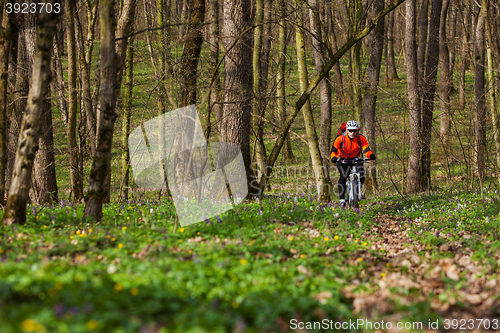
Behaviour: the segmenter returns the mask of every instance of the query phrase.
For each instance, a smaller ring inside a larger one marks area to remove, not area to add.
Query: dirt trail
[[[356,313],[360,313],[369,318],[384,316],[393,322],[398,319],[387,316],[395,307],[396,303],[409,305],[428,300],[432,308],[440,313],[444,318],[457,319],[469,319],[500,318],[500,276],[498,269],[471,259],[472,254],[462,247],[459,242],[445,244],[437,248],[422,244],[408,237],[408,227],[401,218],[385,215],[380,215],[374,219],[377,225],[367,237],[373,243],[371,250],[378,250],[383,259],[372,257],[366,252],[362,254],[364,260],[371,260],[374,264],[370,266],[369,283],[373,291],[353,292],[359,282],[353,280],[353,284],[343,289],[344,296],[352,299]],[[431,254],[435,251],[447,252],[446,258],[437,259]],[[497,259],[500,266],[500,258]]]

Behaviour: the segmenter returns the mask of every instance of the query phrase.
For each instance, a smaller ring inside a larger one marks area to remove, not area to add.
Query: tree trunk
[[[51,100],[50,97],[50,86],[48,87],[47,98],[43,104],[43,108],[40,120],[41,124],[41,130],[39,138],[39,147],[34,161],[33,182],[32,186],[34,199],[33,202],[39,205],[46,204],[50,204],[51,205],[58,202],[58,193],[55,167],[54,144],[52,118]]]
[[[165,97],[159,97],[163,99],[162,106],[163,110],[161,114],[166,113],[167,101],[168,100],[173,108],[177,108],[177,104],[174,99],[171,92],[170,93],[171,87],[170,81],[166,78],[175,74],[172,65],[172,60],[170,44],[171,34],[168,24],[164,29],[158,30],[158,45],[160,50],[159,55],[160,81],[161,83],[159,88],[162,93],[161,95],[165,94]],[[164,4],[164,0],[157,0],[157,22],[158,26],[164,26],[166,22],[167,24],[171,22],[169,20],[170,14],[170,7],[169,3]]]
[[[277,81],[278,113],[280,118],[280,122],[284,123],[287,117],[286,112],[285,81],[286,45],[287,43],[287,32],[286,9],[286,4],[285,0],[279,0],[278,3],[280,19],[278,33],[278,55],[279,57],[276,78],[277,76]],[[290,163],[294,158],[293,151],[291,145],[290,136],[287,132],[283,152],[283,158],[285,162]]]
[[[258,114],[260,117],[254,117],[254,131],[256,136],[255,157],[258,167],[259,178],[260,177],[261,171],[266,165],[267,156],[263,138],[264,136],[264,121],[267,103],[268,71],[269,73],[269,58],[271,43],[271,8],[272,0],[265,0],[263,5],[262,28],[260,46],[257,45],[260,50],[257,58],[255,58],[257,54],[254,46],[254,91],[255,96],[254,101],[254,114]],[[270,116],[274,121],[274,111]],[[258,67],[258,75],[255,74]],[[257,60],[259,64],[255,67]],[[255,85],[257,78],[259,82]],[[256,41],[254,37],[254,45]]]
[[[210,47],[209,64],[209,72],[212,77],[211,80],[215,81],[210,88],[210,95],[208,99],[209,103],[208,115],[214,114],[218,128],[219,128],[222,116],[222,106],[220,103],[221,99],[222,101],[219,74],[217,67],[219,60],[219,0],[210,0],[209,5],[208,21],[211,22],[209,28],[209,43]],[[207,127],[207,137],[209,136],[211,127]],[[211,122],[207,122],[207,126],[211,126]]]
[[[111,151],[114,125],[117,115],[115,112],[116,103],[117,65],[115,49],[115,14],[114,10],[115,0],[101,0],[100,11],[101,35],[101,84],[100,111],[101,115],[98,124],[98,132],[96,152],[93,156],[88,188],[85,198],[84,218],[91,218],[99,222],[102,218],[102,210],[103,200],[107,195],[105,183],[106,175],[111,162]]]
[[[271,15],[274,10],[272,0],[265,0],[264,7],[263,36],[261,56],[261,90],[264,98],[261,98],[261,102],[263,111],[262,115],[265,116],[265,112],[268,101],[267,97],[268,93],[268,89],[269,77],[268,79],[270,61],[269,60],[271,48],[272,32],[272,22]],[[274,111],[272,114],[274,120]]]
[[[203,39],[202,33],[201,29],[204,21],[205,9],[205,0],[188,0],[189,18],[189,25],[186,33],[182,56],[180,61],[181,65],[180,74],[180,85],[181,107],[196,104],[196,99],[197,87],[196,83],[197,79],[197,70]]]
[[[475,76],[474,83],[475,105],[474,130],[475,136],[475,149],[474,160],[475,174],[482,179],[484,175],[486,152],[486,115],[485,92],[485,48],[484,29],[486,13],[485,14],[485,9],[481,8],[480,11],[476,27],[475,36]]]
[[[431,179],[430,175],[431,163],[431,153],[430,148],[433,117],[434,101],[436,86],[436,80],[439,55],[439,32],[442,0],[432,0],[428,34],[428,42],[422,93],[422,146],[422,153],[421,158],[422,162],[421,173],[421,189],[425,191],[431,190]]]
[[[311,107],[310,100],[308,99],[302,108],[306,130],[306,135],[314,174],[315,174],[317,190],[317,200],[323,202],[330,202],[330,195],[328,185],[325,178],[326,169],[323,166],[323,159],[319,147],[318,139],[315,128],[314,120]],[[309,85],[308,78],[308,73],[306,65],[306,56],[304,38],[302,31],[300,30],[303,23],[302,10],[302,0],[296,0],[298,10],[296,22],[297,22],[296,33],[296,44],[298,68],[299,75],[300,89],[304,93]]]
[[[53,62],[53,70],[55,71],[56,77],[55,84],[58,96],[59,102],[59,106],[61,110],[61,114],[64,125],[67,126],[68,124],[68,113],[67,102],[65,94],[66,88],[65,86],[63,74],[62,59],[64,51],[63,52],[64,44],[60,42],[55,42]],[[63,25],[60,23],[58,26],[56,34],[56,38],[62,41],[63,37]]]
[[[51,73],[50,68],[52,41],[56,29],[57,21],[57,14],[44,12],[38,18],[39,25],[36,46],[36,52],[33,67],[32,82],[28,97],[27,106],[22,123],[11,182],[9,190],[9,195],[2,221],[3,225],[18,224],[24,224],[26,220],[26,206],[28,198],[34,160],[38,146],[38,138],[40,134],[42,124],[41,122],[43,106],[47,96]],[[48,2],[53,5],[55,2]]]
[[[227,51],[224,61],[225,78],[224,83],[224,98],[223,113],[220,130],[221,141],[238,144],[241,150],[246,172],[250,196],[257,196],[262,193],[251,193],[250,186],[253,180],[253,174],[251,168],[250,143],[250,129],[253,91],[252,86],[252,63],[251,40],[251,32],[247,31],[251,24],[250,12],[251,0],[224,0],[222,39],[224,47]]]
[[[428,40],[427,42],[428,32],[428,20],[429,4],[429,0],[419,0],[420,3],[418,7],[419,9],[418,13],[417,26],[417,34],[418,38],[417,43],[417,68],[419,73],[418,78],[420,87],[423,87],[423,82],[425,63],[426,50],[428,46]]]
[[[367,70],[364,101],[363,118],[364,119],[363,130],[370,143],[371,150],[376,154],[377,152],[376,146],[375,120],[377,96],[384,41],[384,24],[383,20],[374,30],[370,37],[369,48],[370,56]],[[378,188],[376,173],[376,164],[375,161],[367,169],[365,186],[368,191]],[[374,16],[384,8],[384,0],[375,0],[372,5],[372,10]]]
[[[77,64],[74,14],[76,10],[75,2],[71,0],[67,3],[66,11],[67,17],[67,36],[68,58],[68,80],[69,94],[68,113],[67,136],[67,141],[69,153],[69,161],[71,188],[71,191],[73,195],[73,202],[77,203],[82,201],[83,195],[81,176],[79,172],[79,166],[78,159],[79,153],[76,138],[77,115],[78,111],[77,106]]]
[[[330,152],[332,119],[331,84],[329,72],[319,84],[320,96],[321,118],[320,128],[319,147],[321,154],[324,171],[325,180],[329,188],[331,187],[331,182],[329,172],[330,159],[329,158]],[[309,3],[310,9],[309,9],[311,29],[312,38],[313,54],[317,72],[319,73],[326,62],[327,57],[322,34],[320,16],[319,18],[320,4],[318,0],[310,0]]]
[[[116,26],[116,34],[117,38],[115,47],[116,53],[116,60],[117,64],[116,71],[116,82],[114,86],[115,92],[115,107],[116,105],[116,100],[118,100],[121,92],[121,85],[128,41],[134,19],[136,0],[124,0],[121,4],[121,13]],[[105,195],[103,199],[103,203],[109,203],[111,198],[111,162],[107,166],[105,182]],[[100,112],[102,112],[101,108]]]
[[[440,59],[439,64],[439,85],[440,107],[440,134],[442,146],[445,158],[448,158],[450,151],[449,147],[450,143],[450,130],[451,126],[450,105],[450,88],[451,84],[449,72],[449,52],[447,44],[446,23],[449,4],[449,0],[444,0],[441,13],[439,35],[439,55]]]
[[[252,166],[253,172],[256,172],[258,178],[260,177],[265,166],[266,160],[266,153],[263,136],[264,122],[263,120],[264,112],[262,100],[262,89],[261,85],[262,81],[261,72],[261,61],[262,51],[263,29],[264,7],[264,0],[256,0],[255,5],[255,24],[253,46],[253,88],[254,92],[253,107],[253,127],[255,134],[255,142],[254,149],[256,169]]]
[[[454,87],[454,83],[453,78],[455,66],[455,50],[456,38],[457,8],[455,4],[451,4],[451,14],[450,21],[451,19],[450,28],[448,39],[449,63],[449,78],[450,86],[449,84],[450,94],[456,93],[456,90]]]
[[[6,184],[7,157],[8,153],[7,148],[8,112],[7,88],[8,84],[8,67],[11,36],[11,20],[10,15],[3,11],[2,25],[0,28],[0,206],[3,207],[5,202]]]
[[[129,45],[127,50],[125,68],[126,66],[125,87],[123,102],[124,106],[121,137],[121,145],[123,150],[122,155],[121,168],[122,182],[120,186],[120,201],[124,201],[128,200],[129,184],[129,164],[130,158],[128,140],[128,136],[130,132],[130,123],[132,110],[133,92],[133,57],[134,53],[133,44],[133,38],[130,38]]]
[[[92,97],[91,86],[91,65],[93,46],[93,41],[95,33],[95,27],[97,16],[98,1],[85,0],[87,11],[87,33],[85,39],[78,14],[75,17],[79,38],[76,40],[79,44],[78,52],[78,56],[80,68],[82,88],[82,95],[83,107],[85,111],[86,123],[89,136],[89,141],[92,155],[96,154],[97,119]]]
[[[41,131],[38,136],[39,140],[38,147],[34,161],[32,173],[33,177],[30,195],[32,203],[40,204],[51,204],[58,201],[57,184],[55,173],[55,165],[53,135],[52,119],[52,115],[50,98],[51,94],[49,85],[47,94],[48,100],[44,101],[42,105],[43,109],[41,112],[40,120]],[[38,15],[25,16],[24,23],[25,23],[24,32],[27,59],[28,77],[28,81],[30,85],[33,83],[31,79],[35,58],[38,23]]]
[[[363,126],[362,114],[363,102],[363,98],[361,88],[362,69],[361,58],[361,53],[362,43],[358,42],[351,51],[350,63],[352,79],[352,94],[355,117],[355,119],[361,122],[361,126]],[[350,23],[350,30],[355,34],[357,34],[361,26],[362,16],[362,0],[354,0],[354,5],[352,14],[353,18]]]
[[[487,87],[490,112],[493,128],[495,147],[495,158],[497,166],[497,177],[500,182],[500,175],[498,171],[500,167],[500,126],[498,112],[496,104],[496,98],[498,93],[498,89],[495,80],[495,74],[492,50],[494,46],[492,27],[490,17],[490,11],[487,0],[482,0],[481,8],[485,8],[485,24],[486,40],[487,42],[486,47],[488,75],[488,87]]]
[[[420,151],[421,115],[419,89],[419,75],[417,65],[416,27],[416,0],[406,0],[406,22],[405,39],[407,75],[407,84],[409,105],[410,143],[410,148],[408,160],[408,167],[406,192],[410,194],[420,192]]]
[[[12,60],[9,69],[16,73],[10,81],[15,90],[9,110],[9,128],[7,136],[8,144],[7,143],[8,155],[7,165],[6,186],[6,192],[10,187],[11,179],[13,171],[21,121],[23,112],[26,108],[26,104],[28,88],[26,64],[26,56],[24,39],[20,38],[22,23],[20,21],[18,26],[13,20],[12,29],[11,56]]]
[[[459,93],[458,104],[461,109],[465,108],[465,101],[466,97],[465,88],[465,78],[467,66],[468,59],[468,46],[469,40],[468,36],[469,32],[467,28],[469,24],[470,10],[468,6],[465,6],[465,12],[463,16],[463,21],[462,25],[463,29],[462,33],[461,60],[460,72],[459,81]]]
[[[284,124],[276,142],[269,156],[267,166],[258,183],[258,190],[261,195],[268,183],[269,178],[272,173],[274,164],[278,156],[286,138],[289,130],[295,118],[319,83],[324,77],[347,51],[354,45],[368,35],[385,16],[406,0],[395,0],[375,16],[367,25],[364,29],[354,36],[349,37],[345,43],[336,53],[331,56],[318,75],[312,79],[307,88],[301,95],[295,103],[293,112],[284,122]]]
[[[345,105],[347,101],[345,95],[345,91],[343,81],[343,76],[340,68],[340,64],[338,61],[333,67],[336,86],[337,100],[336,99],[337,104]],[[334,53],[338,51],[338,46],[335,29],[334,28],[333,19],[332,14],[330,9],[327,16],[329,16],[331,22],[330,24],[332,28],[329,37],[331,38],[332,50]]]
[[[387,39],[387,48],[388,68],[388,72],[389,80],[392,82],[397,81],[401,81],[397,73],[395,58],[394,51],[394,17],[395,13],[391,12],[388,16]]]

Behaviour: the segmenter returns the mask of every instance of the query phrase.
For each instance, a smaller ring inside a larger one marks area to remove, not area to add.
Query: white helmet
[[[355,120],[351,120],[346,123],[346,129],[349,130],[359,130],[359,126],[358,122],[355,121]]]

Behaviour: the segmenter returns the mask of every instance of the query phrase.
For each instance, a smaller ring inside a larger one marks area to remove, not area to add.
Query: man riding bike
[[[368,159],[375,160],[376,158],[375,154],[370,149],[367,140],[363,135],[359,134],[359,124],[353,120],[349,120],[346,125],[346,133],[343,135],[338,135],[335,139],[331,151],[331,159],[332,163],[336,163],[345,159],[348,160],[353,160],[361,156],[361,153],[365,154]],[[349,165],[342,165],[340,162],[337,166],[340,176],[338,183],[339,197],[341,205],[345,207],[345,191],[347,178],[349,177],[352,167]],[[364,166],[356,166],[360,175],[360,181],[362,185],[365,180]]]

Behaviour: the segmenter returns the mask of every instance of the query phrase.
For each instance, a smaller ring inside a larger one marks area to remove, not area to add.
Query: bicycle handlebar
[[[372,161],[369,159],[361,159],[355,158],[357,159],[345,159],[337,161],[337,163],[348,165],[362,164],[365,163]]]

